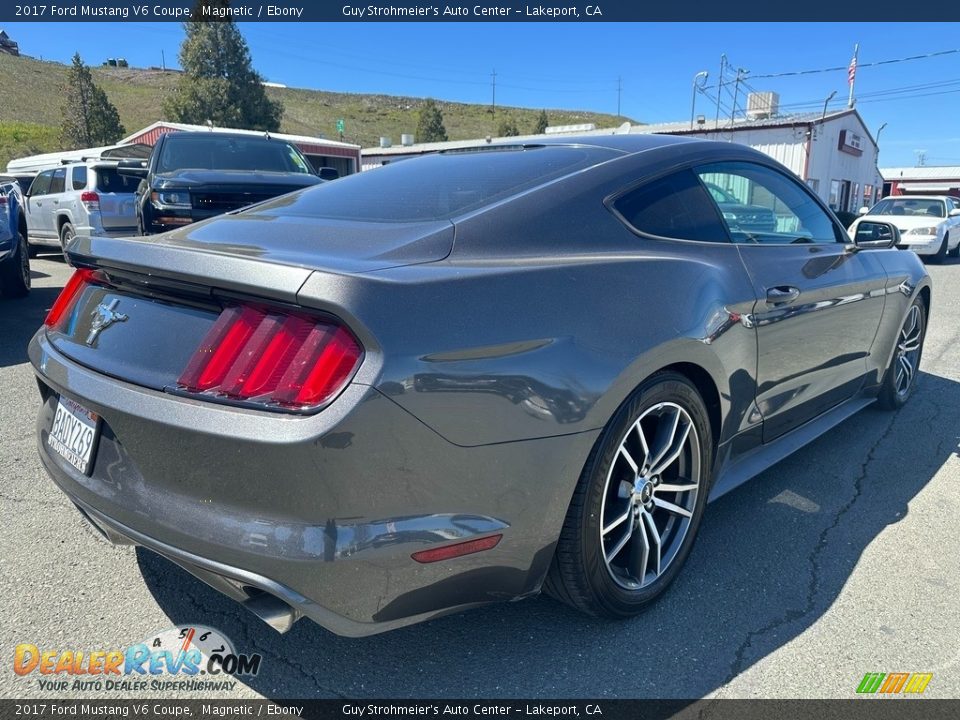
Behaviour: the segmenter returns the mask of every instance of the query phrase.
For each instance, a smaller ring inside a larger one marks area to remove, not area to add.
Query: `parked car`
[[[136,201],[138,226],[141,235],[158,233],[234,210],[296,190],[323,182],[311,169],[309,162],[293,144],[266,136],[210,132],[175,132],[161,135],[148,161],[127,160],[120,163],[120,172],[145,180],[139,187]]]
[[[871,208],[860,208],[861,217],[850,226],[850,232],[854,234],[860,222],[886,221],[896,225],[901,234],[900,248],[911,250],[933,262],[942,262],[946,256],[960,257],[960,200],[950,196],[916,196],[911,195],[885,198]]]
[[[37,443],[45,468],[82,513],[113,542],[140,544],[178,563],[282,631],[303,616],[345,636],[371,634],[473,606],[546,592],[590,614],[629,617],[665,592],[690,552],[708,501],[728,491],[872,403],[895,410],[908,401],[915,384],[931,302],[931,282],[916,255],[897,251],[898,229],[888,222],[861,223],[852,241],[828,208],[784,167],[745,146],[656,135],[542,139],[535,145],[496,145],[431,155],[357,174],[152,239],[77,238],[67,251],[78,269],[28,347],[42,396]],[[778,209],[778,231],[758,236],[726,221],[703,179],[745,187]]]
[[[22,211],[23,201],[21,190],[18,182],[14,177],[0,176],[0,297],[20,297],[28,294],[31,286],[31,275],[26,235],[26,226]]]
[[[62,249],[78,234],[122,237],[136,234],[136,215],[134,202],[137,180],[118,174],[116,160],[69,163],[40,172],[32,182],[24,206],[30,249],[34,254],[41,245]]]
[[[776,216],[772,208],[767,206],[741,202],[736,196],[713,183],[705,180],[704,184],[721,211],[727,224],[732,227],[737,227],[746,232],[765,233],[776,232],[777,226]]]

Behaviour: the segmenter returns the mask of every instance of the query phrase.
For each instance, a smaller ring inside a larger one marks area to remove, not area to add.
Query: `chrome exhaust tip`
[[[260,592],[241,604],[246,608],[278,632],[282,634],[290,630],[295,622],[301,618],[300,613],[284,601],[266,592]]]

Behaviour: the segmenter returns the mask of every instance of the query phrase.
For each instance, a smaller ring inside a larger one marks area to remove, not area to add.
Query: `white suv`
[[[24,200],[24,215],[26,219],[29,246],[32,254],[40,246],[64,247],[76,235],[132,236],[137,234],[137,225],[134,194],[139,180],[117,173],[117,161],[94,161],[68,164],[40,172],[33,181]]]

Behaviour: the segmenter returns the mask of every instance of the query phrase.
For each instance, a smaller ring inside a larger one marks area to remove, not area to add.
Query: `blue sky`
[[[709,70],[711,86],[718,74],[721,54],[726,53],[733,66],[750,70],[747,81],[754,89],[779,91],[784,110],[820,110],[829,93],[837,91],[830,108],[845,107],[848,87],[845,70],[790,77],[757,78],[765,74],[848,66],[855,43],[860,42],[857,106],[872,132],[887,122],[881,137],[880,166],[916,165],[918,151],[925,151],[927,165],[960,163],[960,53],[866,68],[864,64],[960,48],[957,24],[885,23],[683,23],[339,23],[238,23],[249,44],[256,68],[269,80],[305,88],[434,97],[447,100],[488,103],[491,98],[491,71],[497,70],[497,104],[616,112],[618,76],[622,79],[621,113],[644,122],[682,120],[690,117],[692,77],[700,70]],[[6,26],[26,54],[66,62],[78,48],[88,63],[99,64],[106,56],[125,57],[135,66],[160,65],[163,50],[168,66],[174,66],[183,31],[177,23],[21,23]],[[714,117],[715,105],[702,95],[697,98],[697,113]]]

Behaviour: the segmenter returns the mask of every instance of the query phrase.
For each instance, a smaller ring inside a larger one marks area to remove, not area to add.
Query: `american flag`
[[[856,53],[852,58],[848,68],[848,84],[853,85],[855,77],[857,65],[857,58]]]

